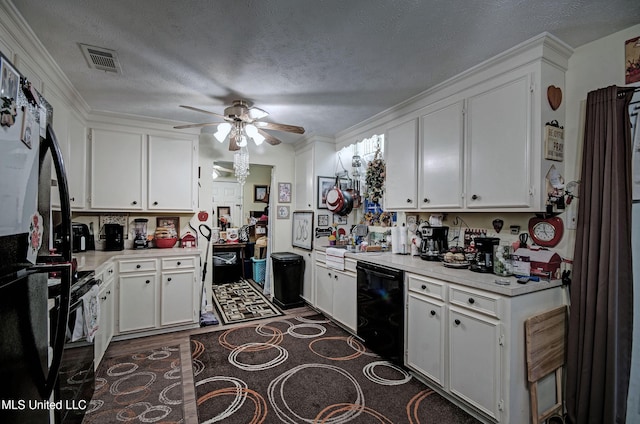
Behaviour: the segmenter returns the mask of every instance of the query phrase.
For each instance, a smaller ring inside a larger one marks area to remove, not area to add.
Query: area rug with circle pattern
[[[104,359],[96,374],[96,385],[94,395],[84,418],[83,424],[132,423],[182,423],[184,418],[183,408],[184,398],[179,346],[173,346],[153,349],[130,355]]]
[[[419,381],[403,368],[386,361],[369,350],[357,339],[320,314],[307,317],[284,318],[266,323],[247,324],[224,331],[190,336],[198,416],[201,423],[223,422],[227,424],[268,423],[444,423],[478,423],[476,420]]]

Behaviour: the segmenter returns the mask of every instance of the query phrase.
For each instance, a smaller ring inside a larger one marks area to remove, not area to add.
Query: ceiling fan
[[[212,115],[224,121],[225,122],[214,122],[174,126],[175,129],[180,129],[204,127],[209,126],[217,126],[217,132],[213,135],[221,144],[229,135],[229,150],[233,151],[239,150],[247,144],[247,137],[251,137],[258,146],[264,141],[272,145],[281,144],[280,140],[264,130],[274,130],[299,134],[304,134],[304,127],[282,124],[261,121],[259,120],[269,115],[266,111],[256,107],[251,107],[245,100],[234,100],[231,106],[225,108],[223,115],[194,107],[183,105],[179,106],[183,108]]]

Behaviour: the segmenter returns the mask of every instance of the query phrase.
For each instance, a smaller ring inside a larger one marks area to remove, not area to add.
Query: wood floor
[[[220,331],[247,324],[247,323],[225,325],[221,324],[159,335],[144,337],[112,342],[105,353],[103,360],[107,358],[117,357],[159,347],[180,345],[180,350],[184,399],[184,424],[198,424],[195,391],[192,369],[190,345],[190,335]],[[306,316],[318,313],[313,309],[304,305],[303,307],[285,310],[285,316],[270,318],[260,321],[252,321],[248,323],[267,322],[295,316]]]

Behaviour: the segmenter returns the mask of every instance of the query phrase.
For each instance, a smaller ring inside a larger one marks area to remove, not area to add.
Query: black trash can
[[[300,297],[304,276],[304,271],[305,263],[302,256],[291,252],[277,252],[271,254],[273,268],[274,284],[274,303],[282,309],[286,309],[303,305],[305,301]]]

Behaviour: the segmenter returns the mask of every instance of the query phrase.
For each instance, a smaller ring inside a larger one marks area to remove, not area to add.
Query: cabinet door
[[[533,199],[530,193],[531,155],[531,105],[530,78],[529,75],[510,81],[490,90],[469,98],[466,116],[467,122],[467,139],[468,153],[466,165],[467,172],[466,181],[466,204],[468,208],[513,207],[529,207]]]
[[[315,305],[315,281],[313,273],[314,265],[314,258],[313,253],[305,250],[293,248],[293,252],[299,254],[303,257],[304,261],[304,269],[303,284],[301,296],[306,302],[312,305]]]
[[[357,330],[357,290],[356,275],[350,273],[346,273],[334,270],[332,272],[334,281],[333,290],[333,318],[343,324],[355,333]]]
[[[113,280],[111,280],[102,284],[99,295],[100,308],[99,327],[98,332],[95,338],[95,367],[97,368],[114,334],[114,303]]]
[[[449,309],[449,379],[451,392],[499,421],[501,366],[500,328],[499,321],[452,306]]]
[[[323,264],[317,262],[315,275],[316,279],[316,307],[323,312],[331,316],[333,315],[333,271],[329,269]]]
[[[314,200],[314,179],[317,177],[314,175],[313,158],[313,149],[310,148],[296,153],[295,162],[295,188],[294,199],[296,210],[309,210],[314,208],[315,201]]]
[[[188,271],[163,272],[161,276],[161,301],[160,322],[161,326],[195,322],[197,313],[195,297],[196,295],[196,280],[195,271],[192,270]]]
[[[417,118],[403,123],[388,130],[385,136],[386,177],[385,184],[385,209],[418,209],[417,194],[417,124]]]
[[[407,365],[421,373],[443,388],[445,384],[445,324],[446,320],[444,303],[409,291],[408,295],[407,340]]]
[[[462,196],[463,192],[463,163],[464,159],[463,150],[463,100],[453,104],[428,112],[421,117],[422,128],[421,141],[421,187],[418,201],[421,208],[430,209],[459,208],[463,206]]]
[[[87,156],[87,144],[86,129],[82,122],[70,114],[69,120],[68,135],[70,152],[70,156],[67,165],[69,191],[71,207],[75,209],[81,209],[86,207],[86,186],[87,176],[86,172]]]
[[[121,275],[119,283],[119,333],[130,331],[155,328],[156,306],[157,302],[156,297],[156,274],[137,274]]]
[[[153,210],[192,211],[196,208],[197,167],[197,145],[195,141],[189,140],[150,136],[148,150],[148,209]]]
[[[97,209],[138,210],[143,209],[143,178],[146,168],[146,159],[144,155],[144,136],[139,134],[94,129],[92,130],[91,151],[91,207]]]

